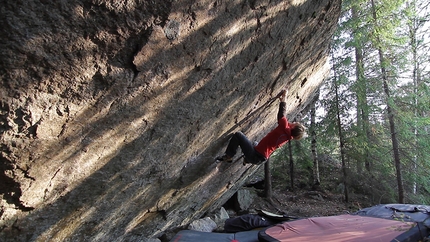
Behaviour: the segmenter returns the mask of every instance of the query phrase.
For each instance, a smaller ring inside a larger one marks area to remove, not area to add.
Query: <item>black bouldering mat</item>
[[[258,228],[262,228],[270,226],[275,224],[278,222],[275,222],[270,219],[265,218],[259,215],[253,214],[246,214],[236,217],[227,219],[225,222],[224,227],[224,232],[230,233],[234,233],[243,231],[247,231]]]
[[[204,232],[189,230],[184,230],[177,233],[169,242],[259,242],[258,237],[258,230],[247,231],[234,233],[224,233]]]
[[[405,221],[418,222],[425,224],[426,226],[430,228],[430,206],[425,205],[409,204],[380,204],[375,206],[362,209],[354,213],[356,215],[376,217],[380,218],[393,219]]]

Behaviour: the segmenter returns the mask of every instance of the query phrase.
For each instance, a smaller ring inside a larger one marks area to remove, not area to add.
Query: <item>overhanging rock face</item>
[[[277,101],[271,104],[270,100],[284,88],[289,87],[288,108],[289,118],[293,118],[309,103],[328,71],[327,62],[328,46],[340,12],[340,0],[278,1],[269,0],[195,1],[180,0],[174,1],[109,1],[105,0],[47,1],[28,0],[24,1],[6,1],[0,8],[2,28],[0,46],[1,108],[0,119],[1,141],[0,149],[1,229],[0,241],[118,241],[144,237],[159,237],[168,229],[184,225],[223,204],[257,168],[240,164],[214,166],[214,157],[223,152],[231,133],[239,130],[258,141],[276,122]]]

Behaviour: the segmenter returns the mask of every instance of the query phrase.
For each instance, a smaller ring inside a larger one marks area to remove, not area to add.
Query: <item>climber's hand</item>
[[[284,102],[287,94],[287,90],[284,89],[284,91],[283,89],[279,95],[279,99],[282,103],[283,100]]]

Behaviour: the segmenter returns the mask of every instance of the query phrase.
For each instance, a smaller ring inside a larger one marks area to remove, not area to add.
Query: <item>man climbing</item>
[[[243,153],[246,163],[259,164],[267,160],[276,149],[282,146],[290,140],[299,140],[305,136],[306,131],[304,126],[297,122],[289,123],[286,117],[286,99],[287,91],[283,90],[278,97],[280,101],[278,115],[277,114],[278,123],[277,127],[271,131],[255,146],[253,144],[242,132],[236,132],[229,141],[225,154],[216,158],[217,161],[224,161],[229,163],[233,162],[233,158],[236,153],[239,145]]]

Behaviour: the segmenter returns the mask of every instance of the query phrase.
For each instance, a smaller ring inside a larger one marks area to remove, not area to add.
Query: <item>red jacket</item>
[[[291,139],[291,128],[290,130],[291,125],[285,116],[286,110],[286,102],[281,102],[279,107],[278,118],[278,126],[267,134],[258,144],[254,149],[267,159],[268,159],[275,150],[283,145]]]

